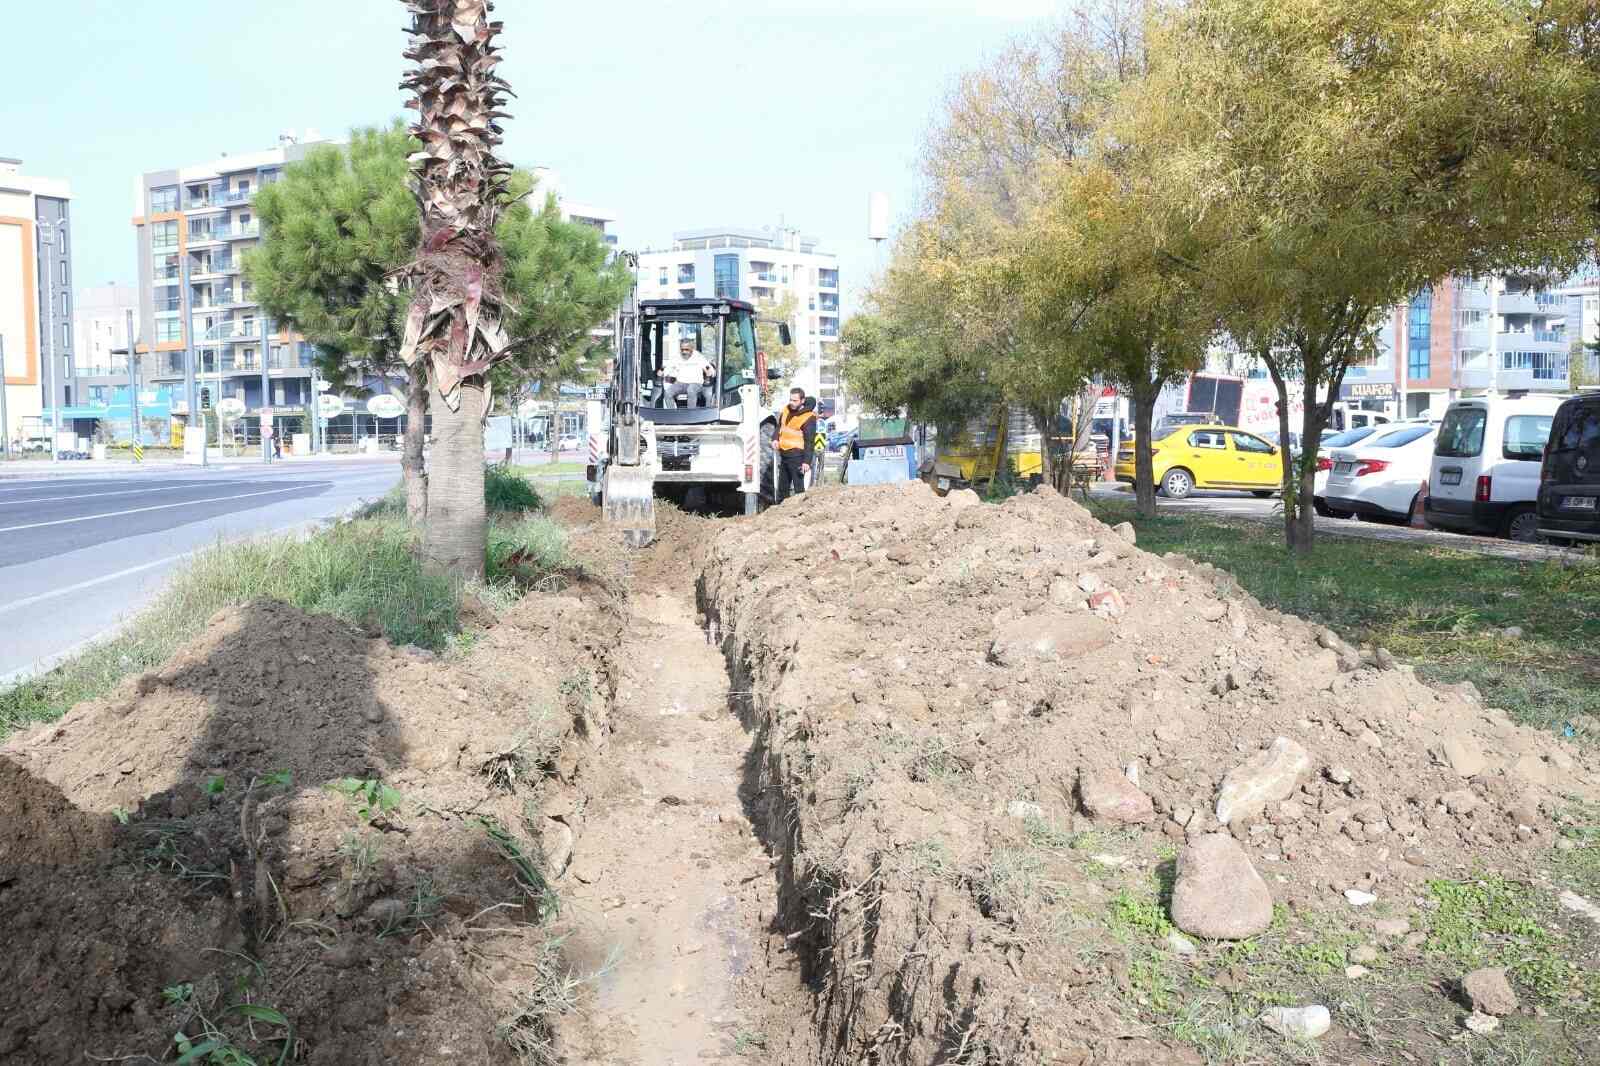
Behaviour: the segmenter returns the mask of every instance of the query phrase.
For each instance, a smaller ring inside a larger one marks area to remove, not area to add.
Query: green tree
[[[407,185],[407,156],[417,145],[398,121],[388,127],[354,130],[346,147],[321,146],[286,168],[281,179],[261,189],[254,202],[263,226],[263,241],[244,256],[244,273],[265,312],[295,329],[319,348],[318,367],[323,378],[347,391],[358,390],[367,376],[406,377],[407,418],[402,463],[409,516],[419,522],[428,510],[423,451],[427,404],[426,366],[418,362],[408,369],[398,360],[406,296],[391,279],[416,248],[419,230],[417,205]]]
[[[354,389],[369,375],[406,375],[408,413],[403,467],[410,516],[419,523],[427,514],[428,493],[421,460],[425,422],[429,411],[428,364],[420,359],[407,368],[399,358],[408,293],[393,281],[416,248],[420,226],[417,203],[408,186],[407,157],[417,144],[398,123],[388,128],[355,130],[347,147],[320,147],[285,169],[283,179],[262,189],[255,202],[265,228],[260,246],[245,256],[245,271],[267,313],[291,325],[319,347],[319,369],[327,380]],[[508,204],[496,223],[505,263],[504,284],[515,311],[508,318],[508,357],[496,367],[494,390],[506,396],[522,382],[571,380],[579,356],[592,353],[591,329],[604,322],[620,303],[630,281],[625,264],[610,261],[606,246],[592,227],[564,221],[551,196],[538,197],[533,175],[519,170],[508,179]]]
[[[1207,253],[1188,261],[1227,335],[1264,362],[1279,390],[1281,428],[1286,430],[1290,391],[1298,389],[1304,405],[1302,466],[1285,485],[1285,535],[1291,549],[1308,551],[1313,539],[1311,488],[1316,451],[1347,369],[1370,354],[1375,330],[1388,309],[1445,274],[1567,258],[1584,221],[1582,191],[1561,166],[1538,159],[1539,122],[1531,120],[1515,56],[1528,55],[1529,22],[1515,3],[1445,0],[1376,4],[1363,0],[1200,0],[1171,12],[1152,40],[1152,62],[1127,134],[1143,146],[1197,232],[1205,232]]]

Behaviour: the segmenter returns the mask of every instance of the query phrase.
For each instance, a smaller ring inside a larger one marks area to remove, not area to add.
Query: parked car
[[[1291,431],[1288,436],[1290,452],[1293,459],[1298,460],[1302,452],[1301,435]],[[1275,446],[1280,446],[1280,431],[1274,430],[1259,434],[1262,439]]]
[[[1356,445],[1333,449],[1330,456],[1331,464],[1323,497],[1328,513],[1336,517],[1359,515],[1365,517],[1410,520],[1423,480],[1428,477],[1432,459],[1432,444],[1439,427],[1427,422],[1392,423]]]
[[[1388,423],[1368,425],[1323,436],[1319,443],[1317,464],[1313,484],[1313,505],[1316,513],[1325,517],[1330,515],[1325,499],[1327,481],[1333,465],[1331,455],[1334,450],[1352,447],[1372,436]],[[1351,517],[1346,513],[1337,517]]]
[[[1600,542],[1600,392],[1589,391],[1564,401],[1555,414],[1544,454],[1537,504],[1538,531],[1546,537],[1561,541]]]
[[[1259,436],[1234,427],[1218,425],[1184,425],[1171,430],[1164,436],[1152,435],[1153,478],[1160,494],[1175,499],[1183,499],[1196,489],[1226,489],[1247,490],[1264,499],[1282,488],[1282,461],[1277,448]],[[1120,452],[1115,467],[1116,481],[1131,484],[1135,481],[1135,453],[1131,447]]]
[[[1458,400],[1449,405],[1436,438],[1424,514],[1429,525],[1448,529],[1497,534],[1521,541],[1539,541],[1537,503],[1545,445],[1562,398],[1550,396],[1528,396],[1516,398],[1488,397]]]
[[[585,444],[584,439],[576,435],[564,435],[559,438],[558,445],[558,451],[577,451],[584,447]]]

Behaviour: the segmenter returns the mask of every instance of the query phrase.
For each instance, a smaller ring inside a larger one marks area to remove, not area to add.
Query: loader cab
[[[638,364],[639,412],[644,419],[660,424],[683,425],[740,420],[740,387],[756,384],[755,307],[739,300],[677,300],[642,301],[639,308]]]

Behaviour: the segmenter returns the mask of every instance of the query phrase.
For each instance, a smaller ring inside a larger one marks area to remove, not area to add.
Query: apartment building
[[[73,351],[70,186],[67,180],[24,175],[20,159],[0,157],[0,344],[4,344],[4,389],[7,436],[15,443],[25,431],[36,436],[68,401],[68,363]]]
[[[242,275],[242,254],[258,242],[261,228],[252,203],[258,190],[279,178],[284,167],[323,143],[313,129],[301,137],[285,133],[274,148],[141,175],[136,185],[135,221],[139,282],[141,381],[162,409],[177,417],[198,410],[200,387],[208,389],[213,406],[223,399],[238,398],[248,414],[271,406],[279,435],[303,431],[309,406],[314,402],[312,346],[262,313]]]
[[[818,398],[826,415],[845,407],[838,370],[840,322],[840,283],[837,256],[818,249],[818,240],[787,227],[752,229],[722,227],[675,232],[671,249],[641,253],[639,258],[638,293],[641,299],[682,298],[729,298],[745,300],[770,310],[792,295],[796,306],[790,323],[800,363],[793,380]]]

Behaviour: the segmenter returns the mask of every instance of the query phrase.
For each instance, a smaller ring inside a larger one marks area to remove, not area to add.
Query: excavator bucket
[[[607,468],[603,488],[604,516],[608,523],[622,529],[625,543],[630,547],[640,548],[649,545],[655,537],[656,521],[652,474],[648,467],[611,465]]]

